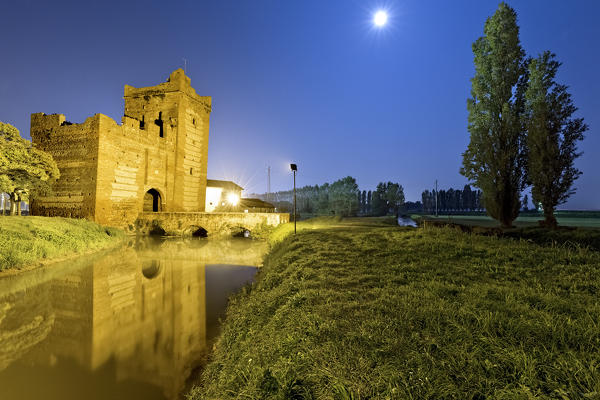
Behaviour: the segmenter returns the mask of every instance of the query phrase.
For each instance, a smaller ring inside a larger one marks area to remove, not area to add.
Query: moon
[[[379,10],[374,14],[373,23],[378,27],[382,27],[387,24],[388,17],[387,13],[383,10]]]

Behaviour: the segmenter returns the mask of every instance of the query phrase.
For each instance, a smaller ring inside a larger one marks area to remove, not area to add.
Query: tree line
[[[437,211],[442,212],[469,211],[483,211],[485,208],[482,201],[482,192],[479,190],[472,190],[470,185],[465,185],[462,190],[458,189],[438,190],[437,195]],[[422,192],[422,197],[421,201],[423,206],[423,211],[427,213],[431,213],[436,211],[436,190],[426,190]]]
[[[565,85],[556,82],[556,75],[561,64],[553,53],[546,51],[534,58],[527,56],[520,43],[516,12],[505,3],[500,3],[498,10],[484,24],[484,35],[473,43],[475,74],[471,81],[471,96],[467,102],[470,141],[463,155],[462,174],[482,192],[482,199],[488,214],[500,222],[503,227],[510,227],[522,207],[521,192],[530,185],[534,204],[542,204],[546,226],[554,228],[558,225],[554,213],[557,206],[564,203],[575,191],[572,184],[582,174],[574,165],[574,160],[582,154],[577,149],[577,143],[585,138],[583,134],[588,128],[581,118],[572,117],[577,110]]]
[[[325,183],[321,185],[308,185],[296,189],[297,212],[301,214],[353,216],[362,215],[383,216],[391,213],[397,215],[402,209],[405,199],[402,185],[391,182],[380,182],[374,190],[360,191],[354,177],[348,176],[332,183]],[[293,190],[287,190],[264,194],[252,194],[252,196],[274,204],[280,211],[287,212],[293,211]]]

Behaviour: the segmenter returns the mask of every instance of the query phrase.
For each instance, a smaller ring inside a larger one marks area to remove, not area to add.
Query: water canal
[[[219,319],[223,316],[228,297],[252,279],[267,250],[267,243],[245,239],[220,240],[190,239],[166,240],[146,238],[132,241],[119,250],[88,256],[0,279],[0,400],[57,399],[87,399],[170,400],[182,398],[182,393],[201,367],[219,330]]]

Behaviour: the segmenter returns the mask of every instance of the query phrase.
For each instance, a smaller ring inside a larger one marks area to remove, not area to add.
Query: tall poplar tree
[[[574,167],[574,160],[582,154],[577,152],[576,143],[584,138],[583,134],[588,128],[581,118],[572,118],[577,109],[572,102],[571,96],[567,91],[567,86],[558,84],[555,80],[556,73],[561,64],[555,59],[555,55],[547,51],[529,63],[529,83],[526,93],[526,102],[528,115],[527,140],[529,151],[528,173],[532,188],[533,202],[542,204],[545,219],[544,225],[556,229],[557,223],[554,213],[557,205],[564,203],[575,191],[572,184],[582,173]]]
[[[470,142],[463,156],[463,166],[460,172],[482,190],[487,213],[500,222],[503,227],[509,227],[518,215],[520,206],[520,193],[525,185],[526,149],[525,145],[524,110],[524,96],[527,80],[527,62],[519,40],[519,30],[516,12],[505,3],[501,3],[493,16],[487,19],[484,28],[484,35],[475,41],[472,46],[474,55],[475,75],[471,80],[472,85],[471,96],[467,101]]]

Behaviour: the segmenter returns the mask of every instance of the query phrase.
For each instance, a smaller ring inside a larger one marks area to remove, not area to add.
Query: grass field
[[[42,262],[65,257],[93,250],[97,250],[111,246],[124,239],[125,235],[120,229],[104,227],[92,222],[81,219],[55,218],[22,216],[18,217],[0,216],[0,271],[13,268],[18,268]]]
[[[526,241],[471,234],[448,228],[415,229],[391,227],[386,219],[345,220],[321,219],[299,224],[299,235],[289,236],[289,224],[273,232],[274,248],[265,261],[256,283],[235,296],[230,303],[222,332],[199,386],[191,391],[190,399],[386,399],[600,399],[600,253],[581,247],[543,247]]]

